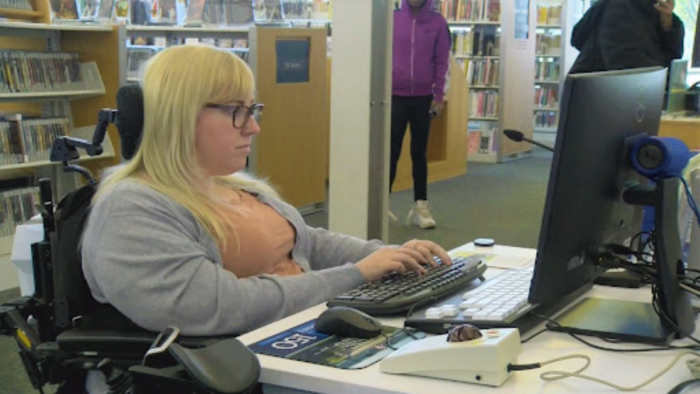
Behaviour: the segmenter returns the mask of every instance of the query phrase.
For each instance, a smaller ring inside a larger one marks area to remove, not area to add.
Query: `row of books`
[[[229,39],[201,38],[187,38],[185,39],[175,38],[168,40],[163,38],[159,39],[142,40],[136,39],[131,41],[142,44],[134,44],[127,47],[127,78],[140,78],[144,64],[159,51],[168,46],[196,43],[204,43],[233,51],[237,55],[247,62],[249,61],[249,54],[247,46],[248,42],[246,39],[235,40]]]
[[[545,5],[537,4],[537,25],[559,25],[561,22],[562,5]]]
[[[541,108],[558,108],[558,89],[552,87],[546,86],[535,86],[535,106]]]
[[[31,11],[32,9],[31,5],[28,0],[0,0],[0,8],[8,9],[17,10]]]
[[[467,136],[467,141],[468,153],[473,154],[477,153],[484,154],[491,154],[497,151],[497,142],[498,129],[490,127],[490,125],[471,127],[471,123],[469,129]]]
[[[535,113],[535,128],[546,129],[556,129],[558,122],[558,112],[546,112],[542,111]]]
[[[543,59],[541,58],[537,60],[535,68],[536,73],[535,78],[536,81],[557,81],[559,78],[559,61],[551,59]]]
[[[115,18],[137,25],[150,24],[181,25],[242,25],[290,19],[314,19],[320,16],[330,20],[332,6],[330,0],[134,0],[48,0],[55,19],[62,22],[101,21],[108,22]],[[27,0],[1,0],[7,2],[18,2]]]
[[[37,207],[40,203],[39,192],[39,187],[26,187],[23,188],[0,191],[0,236],[4,237],[13,235],[17,226],[26,222],[38,213]]]
[[[283,11],[286,19],[306,20],[319,19],[319,17],[324,17],[331,20],[332,5],[330,0],[284,0],[283,5]]]
[[[445,19],[449,21],[463,22],[470,21],[493,21],[495,22],[500,20],[501,8],[500,0],[437,0],[434,4],[434,10],[442,14]]]
[[[467,70],[465,72],[468,83],[473,86],[489,86],[498,87],[499,81],[500,61],[497,59],[473,59],[468,62]]]
[[[0,51],[0,93],[36,92],[74,91],[84,89],[85,85],[82,76],[78,55],[74,53],[55,53],[12,51]]]
[[[562,40],[561,34],[555,34],[550,31],[543,33],[537,33],[536,38],[536,54],[543,55],[557,55],[561,54]]]
[[[469,99],[470,106],[469,117],[473,118],[477,117],[481,118],[485,117],[492,118],[496,118],[498,115],[498,91],[470,91],[470,101]]]
[[[162,36],[158,37],[134,37],[127,41],[127,47],[140,46],[151,46],[157,48],[162,48],[175,45],[203,43],[223,48],[248,49],[248,40],[244,38],[239,38],[235,39],[231,38],[184,38],[168,36]]]
[[[68,135],[70,127],[68,119],[64,118],[34,118],[24,119],[19,115],[13,115],[0,122],[0,165],[8,165],[28,162],[49,161],[52,146],[55,139],[60,136]]]
[[[452,50],[455,55],[480,56],[500,56],[500,34],[495,26],[478,26],[470,29],[458,29],[451,31],[452,39]]]

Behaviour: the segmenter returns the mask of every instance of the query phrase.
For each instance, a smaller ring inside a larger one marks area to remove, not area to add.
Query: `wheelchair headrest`
[[[130,84],[120,87],[117,98],[118,115],[115,123],[119,132],[121,143],[121,151],[122,155],[126,160],[131,159],[137,150],[141,140],[144,120],[144,115],[143,94],[141,88],[138,84]]]

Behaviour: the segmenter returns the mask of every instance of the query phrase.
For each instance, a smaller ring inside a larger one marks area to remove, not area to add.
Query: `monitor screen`
[[[692,56],[691,67],[694,68],[700,68],[700,3],[698,7],[699,7],[697,17],[696,27],[694,41]]]

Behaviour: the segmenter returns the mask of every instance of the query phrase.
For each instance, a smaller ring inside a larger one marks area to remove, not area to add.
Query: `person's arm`
[[[449,30],[445,22],[443,28],[439,29],[433,56],[434,70],[434,85],[433,87],[434,101],[438,103],[443,103],[444,99],[444,94],[446,79],[446,75],[449,68],[450,41]]]
[[[684,25],[678,16],[674,14],[673,17],[672,28],[668,31],[661,32],[662,44],[669,57],[669,62],[675,59],[679,59],[683,57],[684,49]]]
[[[311,227],[307,225],[306,230],[309,240],[310,248],[309,263],[312,269],[316,270],[320,270],[341,265],[350,262],[354,263],[363,259],[384,246],[381,242],[376,240],[370,241],[365,241],[361,239],[347,235],[336,233],[320,228]]]
[[[101,225],[93,225],[86,234],[83,247],[86,274],[94,295],[97,287],[104,299],[137,324],[149,330],[159,331],[169,325],[178,326],[185,335],[213,335],[243,333],[323,302],[338,293],[352,289],[364,282],[363,276],[355,265],[348,264],[320,271],[287,277],[270,275],[241,279],[209,259],[207,249],[196,241],[204,235],[197,233],[193,222],[173,213],[172,205],[160,202],[146,205],[132,204],[127,209],[101,210],[93,220]]]
[[[597,32],[602,56],[607,70],[616,70],[645,67],[660,66],[659,62],[649,56],[645,48],[650,45],[648,32],[639,28],[645,25],[638,16],[640,12],[630,0],[608,0]]]

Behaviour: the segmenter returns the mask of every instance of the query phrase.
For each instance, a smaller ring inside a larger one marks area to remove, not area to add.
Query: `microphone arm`
[[[516,130],[506,129],[502,132],[511,140],[517,142],[527,142],[531,144],[535,145],[544,149],[551,152],[554,152],[554,148],[525,137],[522,132]]]

